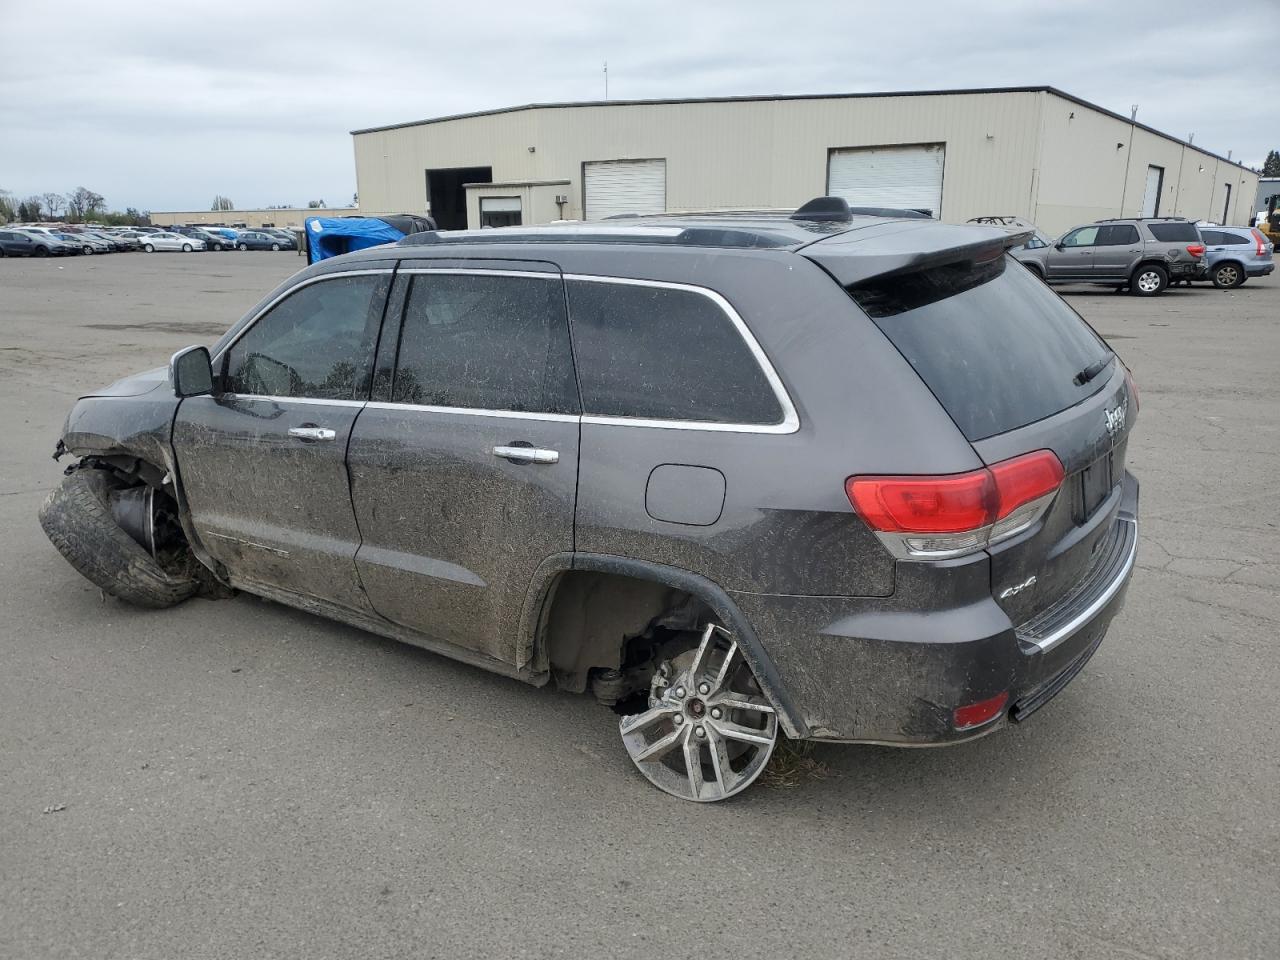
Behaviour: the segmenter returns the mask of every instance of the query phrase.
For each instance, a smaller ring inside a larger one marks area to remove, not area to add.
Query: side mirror
[[[1055,249],[1062,252],[1065,248],[1065,242],[1059,241],[1054,244]]]
[[[175,396],[182,398],[210,394],[213,389],[213,380],[210,353],[205,346],[192,346],[175,353],[169,362],[169,377]]]

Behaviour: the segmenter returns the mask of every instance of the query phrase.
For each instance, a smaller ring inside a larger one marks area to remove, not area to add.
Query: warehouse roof
[[[674,98],[534,103],[351,130],[352,136],[439,123],[526,111],[591,107],[617,107],[654,105],[734,103],[785,101],[835,100],[960,95],[1027,93],[1048,93],[1121,121],[1170,141],[1193,149],[1243,170],[1253,171],[1239,163],[1095,104],[1048,85],[1033,86],[991,87],[852,93],[738,96],[694,98]]]

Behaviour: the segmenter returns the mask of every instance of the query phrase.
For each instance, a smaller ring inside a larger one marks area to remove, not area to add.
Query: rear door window
[[[1095,245],[1102,246],[1110,246],[1130,244],[1135,244],[1140,240],[1136,228],[1129,224],[1120,224],[1118,225],[1109,225],[1101,228]]]
[[[1022,427],[1072,406],[1100,389],[1107,378],[1103,372],[1081,385],[1079,375],[1087,368],[1113,356],[1109,348],[1066,303],[1026,269],[1006,269],[1007,256],[981,263],[961,263],[850,286],[851,296],[904,356],[971,442]]]
[[[567,281],[575,352],[585,414],[610,417],[731,424],[776,425],[784,419],[782,405],[754,353],[732,319],[715,299],[692,289],[619,282]]]
[[[418,405],[503,411],[571,414],[579,411],[562,283],[558,274],[535,277],[494,274],[427,273],[413,276],[405,310],[392,401]]]
[[[1221,238],[1215,242],[1220,244],[1231,245],[1253,245],[1254,240],[1233,233],[1221,232],[1216,235]]]
[[[1192,243],[1200,242],[1200,238],[1196,226],[1189,222],[1161,222],[1157,223],[1148,223],[1147,227],[1156,240],[1163,242]]]

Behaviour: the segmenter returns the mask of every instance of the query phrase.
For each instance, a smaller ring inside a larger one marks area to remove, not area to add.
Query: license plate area
[[[1079,475],[1074,513],[1077,525],[1084,523],[1107,498],[1113,487],[1113,452],[1109,452],[1084,468]]]

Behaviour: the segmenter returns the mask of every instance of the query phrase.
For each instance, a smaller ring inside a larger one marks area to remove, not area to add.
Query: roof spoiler
[[[815,198],[805,203],[790,215],[790,219],[799,221],[820,222],[851,222],[854,215],[888,218],[923,219],[932,219],[932,211],[920,208],[907,209],[872,206],[851,207],[844,198],[836,196],[825,196]]]
[[[929,221],[920,222],[885,224],[886,229],[858,230],[817,241],[803,248],[802,254],[820,265],[843,286],[852,286],[871,280],[918,272],[940,266],[965,262],[982,263],[1000,257],[1009,249],[1026,242],[1033,234],[1032,229],[1011,233],[1001,229],[974,225],[952,225]]]

